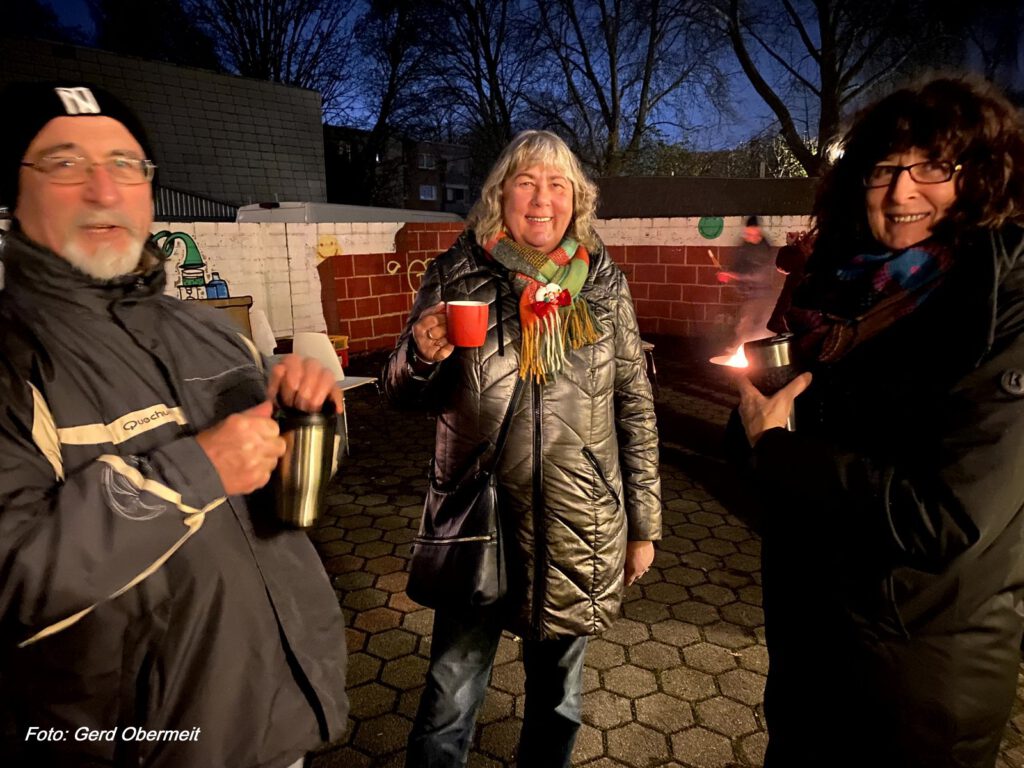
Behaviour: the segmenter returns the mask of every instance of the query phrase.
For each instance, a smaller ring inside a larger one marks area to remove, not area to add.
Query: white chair
[[[307,332],[294,333],[292,354],[315,359],[334,373],[337,383],[343,392],[369,384],[376,384],[376,377],[359,376],[349,377],[345,376],[341,363],[333,344],[325,333]],[[342,417],[345,442],[344,449],[347,456],[349,453],[347,415],[347,411]]]

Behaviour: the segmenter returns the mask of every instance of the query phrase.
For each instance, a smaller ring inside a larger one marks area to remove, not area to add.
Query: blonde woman
[[[510,592],[500,603],[472,610],[438,610],[435,615],[431,663],[407,753],[407,767],[463,766],[502,629],[522,637],[526,679],[526,705],[518,761],[533,768],[568,765],[580,721],[581,677],[586,639],[607,629],[619,611],[623,588],[641,577],[651,565],[661,525],[657,438],[651,389],[646,376],[635,314],[625,277],[608,256],[593,228],[597,191],[566,144],[552,132],[526,130],[510,143],[491,170],[461,238],[428,268],[405,329],[385,370],[386,391],[393,404],[424,407],[438,414],[433,471],[441,483],[460,477],[467,464],[488,459],[476,453],[480,444],[493,443],[519,378],[526,382],[497,469]],[[456,348],[449,342],[444,302],[465,299],[487,302],[489,315],[487,339],[481,348]]]

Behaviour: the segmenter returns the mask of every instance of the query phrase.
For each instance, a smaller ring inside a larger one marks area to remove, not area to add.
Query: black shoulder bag
[[[410,571],[406,592],[411,599],[427,607],[468,608],[492,604],[505,595],[507,588],[506,570],[495,471],[506,442],[512,418],[523,389],[523,379],[518,379],[491,457],[479,471],[471,475],[476,456],[459,481],[439,486],[432,466],[419,532],[413,543]]]

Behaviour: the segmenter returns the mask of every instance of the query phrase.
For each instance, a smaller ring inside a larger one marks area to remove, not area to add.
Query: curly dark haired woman
[[[786,317],[807,373],[769,399],[743,380],[739,413],[750,445],[753,470],[768,503],[763,544],[764,599],[770,666],[765,702],[770,739],[766,761],[768,766],[993,766],[1014,698],[1024,611],[1024,130],[1019,113],[990,86],[946,77],[893,93],[860,113],[845,138],[844,154],[825,177],[816,207],[817,240]],[[781,429],[799,393],[797,433]]]

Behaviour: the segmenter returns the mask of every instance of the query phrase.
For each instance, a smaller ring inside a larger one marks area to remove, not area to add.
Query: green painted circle
[[[720,236],[724,228],[724,221],[722,217],[701,217],[697,226],[700,235],[706,239],[714,239]]]

